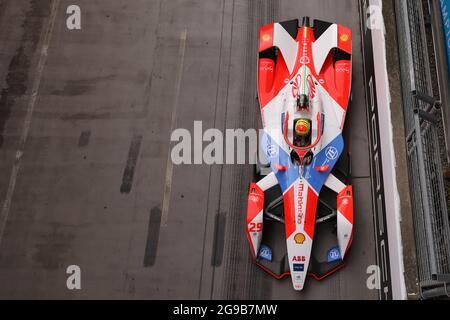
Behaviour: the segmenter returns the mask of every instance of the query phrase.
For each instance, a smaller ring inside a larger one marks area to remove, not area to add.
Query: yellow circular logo
[[[298,120],[295,126],[295,130],[297,134],[301,136],[305,136],[309,134],[310,130],[310,123],[309,121],[304,119],[299,119],[301,120]]]
[[[271,36],[268,34],[264,34],[262,38],[263,41],[267,42],[271,40]]]
[[[347,34],[343,34],[344,35],[341,35],[340,39],[342,40],[340,41],[347,42],[349,39],[349,35]]]
[[[295,243],[296,242],[298,244],[302,244],[304,243],[306,239],[304,234],[303,233],[299,233],[294,236]]]

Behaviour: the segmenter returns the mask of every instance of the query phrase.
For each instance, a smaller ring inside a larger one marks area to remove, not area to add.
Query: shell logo
[[[298,244],[302,244],[304,243],[306,239],[304,234],[302,233],[297,233],[294,237],[295,242]]]
[[[344,42],[347,42],[349,39],[349,35],[347,34],[343,34],[342,36],[341,34],[340,40]]]
[[[267,42],[271,40],[271,36],[269,34],[265,34],[262,36],[262,40],[265,42]]]

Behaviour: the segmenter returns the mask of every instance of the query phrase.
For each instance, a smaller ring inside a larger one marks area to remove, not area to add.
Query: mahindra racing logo
[[[298,209],[297,224],[300,225],[301,225],[303,221],[303,204],[304,196],[303,198],[304,184],[302,183],[298,185],[297,202]]]

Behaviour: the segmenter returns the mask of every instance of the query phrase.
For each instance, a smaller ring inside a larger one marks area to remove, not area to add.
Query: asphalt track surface
[[[65,9],[75,1],[27,0],[0,0],[0,79],[2,88],[0,100],[0,198],[2,202],[0,217],[0,299],[54,299],[100,299],[376,299],[379,293],[366,288],[367,266],[376,264],[365,102],[360,33],[360,16],[357,0],[249,0],[146,0],[76,1],[82,11],[82,30],[67,30]],[[347,136],[352,152],[352,170],[355,198],[355,236],[345,269],[321,282],[308,278],[304,292],[294,292],[289,278],[277,281],[252,264],[244,231],[247,187],[252,175],[252,167],[244,165],[194,165],[172,166],[168,160],[170,134],[174,128],[193,129],[194,120],[203,120],[203,128],[253,128],[258,118],[255,102],[257,27],[268,22],[300,18],[306,15],[347,25],[354,30],[354,65],[353,98],[348,117]],[[82,271],[82,290],[69,291],[66,287],[66,267],[79,264]]]

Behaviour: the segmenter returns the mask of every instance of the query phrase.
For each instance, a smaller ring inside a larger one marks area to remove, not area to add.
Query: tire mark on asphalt
[[[232,176],[232,180],[230,188],[230,197],[232,201],[229,206],[229,216],[227,226],[227,233],[231,235],[228,239],[226,247],[224,273],[222,288],[223,288],[222,294],[224,299],[244,299],[246,288],[245,270],[249,264],[242,265],[240,256],[245,252],[244,234],[245,228],[245,206],[242,192],[246,189],[247,181],[250,177],[247,169],[240,166],[234,166],[229,169]],[[241,92],[238,114],[238,123],[233,124],[241,128],[247,128],[245,119],[247,113],[253,109],[248,108],[250,102],[255,91],[253,75],[256,63],[254,63],[255,51],[255,41],[254,37],[255,21],[255,8],[258,4],[258,1],[249,1],[248,6],[248,19],[243,29],[243,34],[246,40],[247,45],[244,49],[244,62],[243,69],[244,77],[243,81],[244,85]],[[226,126],[228,125],[229,119],[226,119]]]
[[[43,72],[48,56],[48,50],[50,43],[58,9],[59,8],[60,0],[52,0],[50,15],[47,26],[41,35],[42,45],[34,79],[33,79],[31,95],[27,108],[18,148],[16,152],[15,161],[13,165],[6,196],[0,213],[0,246],[2,241],[7,221],[9,216],[12,198],[14,194],[18,173],[21,167],[21,161],[25,148],[26,143],[28,139],[31,122],[37,99],[39,92]]]
[[[203,276],[204,270],[205,252],[206,240],[208,221],[209,212],[210,212],[211,203],[213,167],[210,166],[208,179],[209,183],[208,187],[207,202],[205,217],[203,240],[202,255],[200,275],[199,285],[199,289],[198,298],[201,299]],[[220,40],[220,44],[218,62],[218,70],[216,84],[215,102],[214,109],[213,128],[216,128],[217,124],[217,112],[219,100],[220,78],[222,70],[223,41],[224,31],[225,7],[225,0],[223,0],[222,3],[221,25]],[[218,197],[219,199],[217,207],[220,211],[220,200],[222,192],[222,176],[220,173],[218,185],[219,184]],[[210,296],[210,300],[213,297],[215,272],[214,268],[214,264],[212,264],[213,268],[212,274]],[[233,0],[233,4],[232,19],[234,14],[234,0]],[[213,244],[213,253],[212,258],[215,254],[214,251],[215,247]],[[225,108],[227,108],[227,101],[225,101]],[[230,44],[230,51],[231,53],[232,44]],[[214,239],[215,241],[216,234],[214,234]],[[222,165],[220,170],[222,170],[223,165]],[[231,36],[231,42],[232,40],[232,34]],[[229,61],[230,66],[231,61]],[[226,95],[226,100],[228,97]],[[229,81],[229,75],[228,78]]]
[[[252,176],[249,166],[235,166],[231,169],[232,181],[230,196],[233,200],[229,207],[229,216],[227,220],[227,234],[231,235],[225,244],[223,288],[222,293],[224,299],[259,299],[271,296],[271,286],[264,279],[265,274],[255,266],[249,253],[247,240],[245,234],[246,191]],[[256,68],[257,36],[259,27],[266,23],[271,22],[278,16],[279,0],[266,0],[264,1],[249,1],[248,8],[248,18],[242,32],[247,44],[244,49],[243,71],[244,77],[240,100],[239,115],[236,125],[240,128],[248,129],[254,127],[255,121],[259,121],[259,114],[254,105],[256,89]]]
[[[217,267],[221,266],[222,262],[224,245],[225,229],[226,221],[226,217],[224,213],[220,213],[215,216],[214,227],[213,250],[211,258],[211,264],[213,267]]]
[[[83,131],[80,135],[78,145],[79,148],[85,147],[89,144],[91,133],[90,131]]]
[[[4,130],[14,107],[15,117],[25,118],[27,109],[17,113],[18,110],[14,106],[15,102],[27,94],[27,84],[29,83],[30,69],[34,53],[38,50],[39,41],[42,39],[42,31],[45,26],[42,19],[35,18],[42,15],[42,11],[50,9],[50,2],[48,2],[48,8],[45,4],[41,7],[37,0],[31,2],[30,9],[26,12],[23,23],[23,33],[20,40],[20,45],[12,58],[8,67],[8,72],[5,79],[6,85],[2,88],[0,98],[0,148],[3,144],[4,140]],[[0,10],[5,10],[6,3],[2,2]]]
[[[248,268],[246,277],[252,281],[249,285],[246,295],[254,299],[261,300],[272,299],[272,294],[273,278],[269,276],[252,262],[250,267]],[[269,23],[273,23],[279,21],[280,0],[266,0],[265,5],[265,12],[260,14],[258,17],[256,33],[258,36],[260,27]],[[259,102],[253,108],[254,112],[253,117],[249,120],[258,123],[258,127],[260,127],[259,123],[261,122],[260,117]],[[255,68],[255,78],[257,71]],[[258,84],[255,83],[255,89]]]
[[[122,182],[120,189],[120,193],[125,194],[129,194],[131,191],[134,177],[135,169],[139,155],[142,143],[142,135],[134,135],[130,145],[127,161],[124,171],[123,175]]]
[[[158,247],[159,237],[161,222],[161,209],[158,207],[154,207],[150,212],[149,222],[147,235],[147,239],[143,263],[144,267],[150,267],[154,265],[156,261],[157,251]]]

